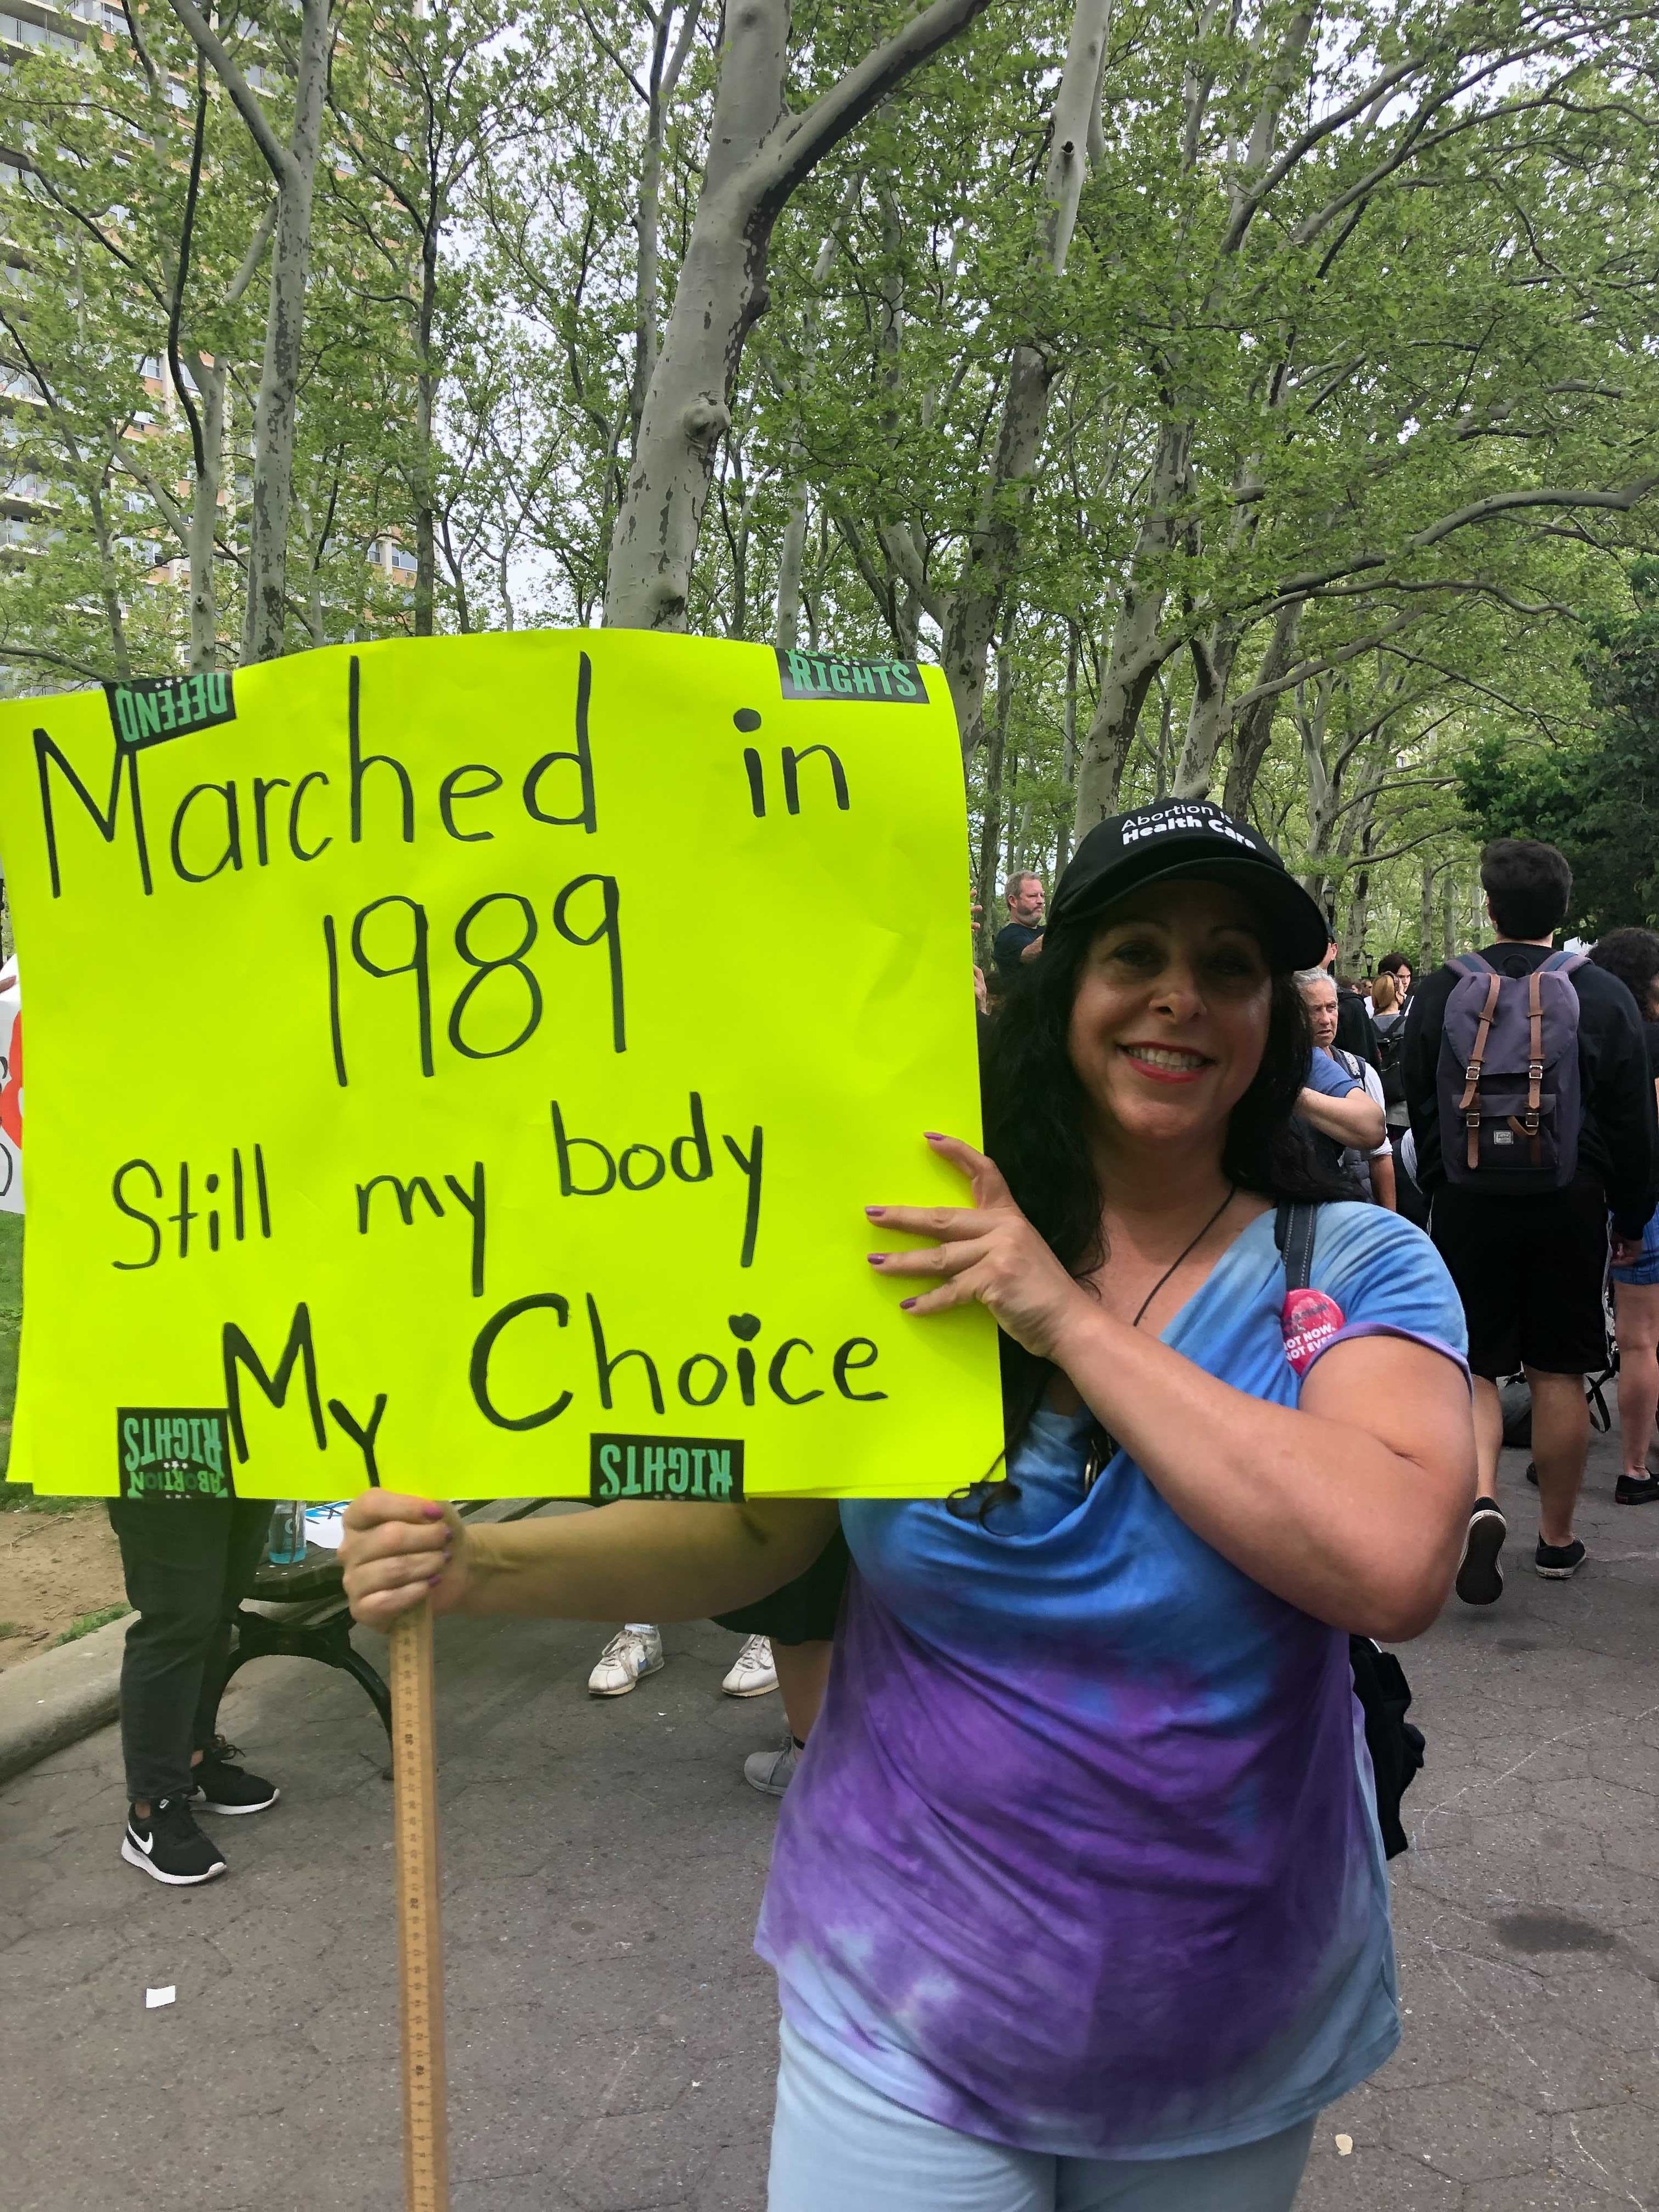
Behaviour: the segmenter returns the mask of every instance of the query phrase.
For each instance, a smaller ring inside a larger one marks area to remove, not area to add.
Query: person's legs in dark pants
[[[120,1718],[131,1807],[122,1857],[166,1884],[186,1887],[223,1873],[224,1857],[195,1825],[194,1810],[253,1813],[277,1802],[276,1787],[234,1766],[215,1746],[214,1733],[228,1655],[231,1618],[256,1575],[269,1524],[270,1506],[259,1501],[112,1500],[108,1511],[120,1544],[128,1597],[137,1616],[129,1629],[123,1659]]]
[[[232,1622],[243,1598],[251,1591],[268,1540],[271,1514],[270,1501],[235,1501],[229,1504],[230,1524],[226,1537],[217,1617],[206,1644],[192,1729],[191,1752],[198,1758],[212,1748],[216,1736],[218,1705],[223,1691],[231,1641]]]
[[[228,1500],[111,1500],[108,1514],[120,1545],[127,1597],[137,1617],[129,1628],[121,1666],[120,1717],[128,1794],[141,1818],[155,1802],[183,1796],[189,1791],[210,1653],[219,1647],[218,1682],[212,1691],[211,1709],[216,1711],[223,1673],[226,1569],[234,1506]]]

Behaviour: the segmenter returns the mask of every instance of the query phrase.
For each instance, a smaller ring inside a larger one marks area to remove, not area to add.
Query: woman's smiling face
[[[1271,979],[1251,908],[1237,893],[1221,884],[1191,879],[1153,885],[1117,903],[1100,925],[1081,969],[1069,1029],[1069,1056],[1102,1121],[1102,1129],[1136,1143],[1187,1143],[1212,1129],[1218,1150],[1230,1114],[1257,1074],[1269,1030]]]

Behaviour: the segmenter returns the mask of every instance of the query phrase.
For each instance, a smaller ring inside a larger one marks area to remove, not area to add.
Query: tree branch
[[[739,174],[743,191],[759,212],[775,214],[816,166],[914,70],[945,46],[991,3],[989,0],[935,0],[893,37],[867,54],[799,117],[786,117]],[[174,0],[174,5],[191,5],[192,0]]]
[[[257,227],[241,264],[224,297],[223,306],[228,309],[238,304],[253,279],[270,239],[277,215],[278,203],[274,198],[268,204]]]
[[[1405,543],[1411,547],[1430,547],[1456,530],[1492,519],[1499,514],[1535,507],[1569,507],[1630,512],[1659,485],[1659,471],[1640,478],[1620,490],[1554,489],[1518,490],[1492,495],[1459,510],[1408,538]]]
[[[168,306],[167,343],[168,365],[190,433],[194,466],[198,478],[206,471],[206,452],[202,421],[185,376],[179,349],[184,295],[188,279],[204,160],[207,96],[205,64],[198,50],[197,59],[196,110],[178,255]]]
[[[192,0],[170,0],[173,10],[221,82],[236,107],[279,187],[286,186],[295,181],[293,160],[276,136],[262,106],[235,62]]]

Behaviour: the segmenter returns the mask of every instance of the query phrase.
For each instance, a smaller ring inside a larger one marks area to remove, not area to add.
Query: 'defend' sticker
[[[1325,1293],[1310,1287],[1290,1291],[1282,1308],[1281,1323],[1287,1359],[1298,1376],[1304,1375],[1317,1356],[1346,1324],[1341,1309]]]

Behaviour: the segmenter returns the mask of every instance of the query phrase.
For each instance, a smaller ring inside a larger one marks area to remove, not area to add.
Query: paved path
[[[761,2212],[775,2001],[748,1943],[775,1814],[739,1778],[742,1753],[777,1738],[778,1700],[733,1705],[717,1692],[737,1640],[706,1626],[669,1632],[670,1666],[625,1700],[590,1702],[582,1684],[599,1638],[584,1627],[447,1625],[440,1636],[454,2212]],[[1659,2114],[1650,2088],[1659,2033],[1659,1513],[1611,1507],[1612,1455],[1598,1446],[1583,1527],[1595,1561],[1575,1585],[1546,1585],[1531,1575],[1520,1460],[1506,1459],[1510,1589],[1490,1613],[1455,1609],[1407,1656],[1432,1759],[1407,1805],[1417,1842],[1395,1875],[1407,2039],[1389,2069],[1323,2119],[1298,2212],[1659,2212]],[[224,1720],[287,1793],[270,1815],[216,1824],[234,1870],[201,1893],[167,1894],[118,1861],[121,1793],[112,1729],[0,1788],[0,2199],[8,2212],[101,2212],[141,2187],[185,2212],[398,2212],[400,2203],[388,1790],[377,1726],[355,1686],[299,1662],[267,1662],[238,1679]],[[145,1988],[175,1984],[175,2005],[147,2012]]]

